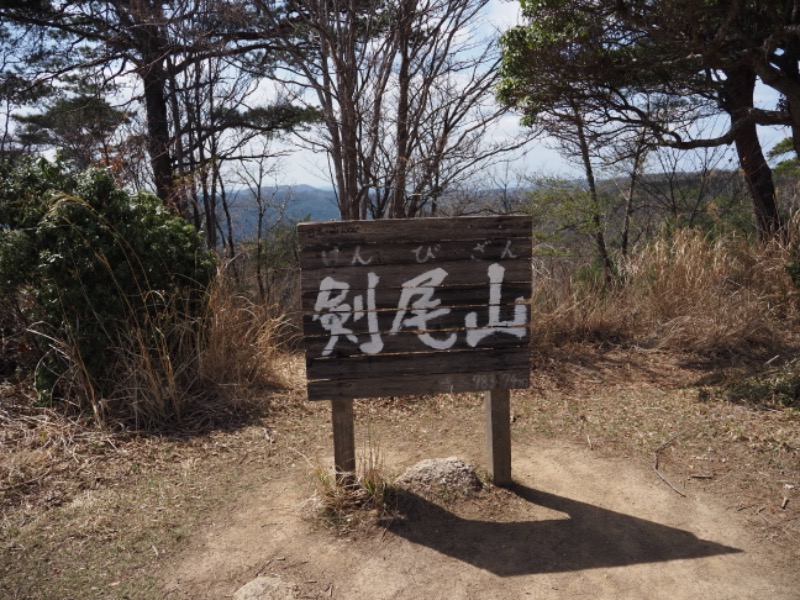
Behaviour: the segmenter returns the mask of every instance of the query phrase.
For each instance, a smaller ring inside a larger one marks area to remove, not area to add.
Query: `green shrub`
[[[17,304],[44,343],[39,345],[42,355],[34,376],[40,399],[63,398],[78,379],[91,407],[97,409],[94,398],[115,394],[119,351],[135,337],[155,353],[172,352],[178,342],[164,324],[174,321],[175,310],[190,317],[201,315],[206,289],[214,273],[214,256],[205,249],[201,236],[187,221],[172,214],[157,197],[147,194],[132,194],[118,187],[109,172],[94,169],[79,175],[70,175],[61,166],[43,160],[0,175],[0,299]],[[85,407],[86,398],[77,401]]]

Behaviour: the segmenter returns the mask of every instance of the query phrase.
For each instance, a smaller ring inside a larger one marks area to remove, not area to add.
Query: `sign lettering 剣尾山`
[[[526,217],[464,217],[451,219],[427,219],[299,224],[304,333],[309,396],[311,400],[490,389],[494,387],[528,387],[529,366],[531,271],[531,223]]]

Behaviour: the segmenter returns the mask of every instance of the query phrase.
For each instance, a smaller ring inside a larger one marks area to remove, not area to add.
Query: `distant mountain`
[[[265,226],[280,221],[288,224],[303,221],[326,221],[339,219],[340,215],[334,191],[317,188],[303,184],[294,186],[278,186],[262,188],[261,192],[264,206]],[[251,190],[237,190],[232,193],[229,202],[234,235],[238,241],[257,237],[259,207]],[[224,215],[219,216],[224,221]]]
[[[302,220],[323,221],[341,218],[335,193],[332,189],[322,189],[303,184],[294,186],[281,186],[267,190],[268,193],[274,194],[277,200],[286,203],[287,211],[287,217],[292,220]]]

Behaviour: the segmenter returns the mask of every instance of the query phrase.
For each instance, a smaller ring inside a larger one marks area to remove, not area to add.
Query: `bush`
[[[67,173],[61,165],[42,160],[0,175],[0,301],[16,306],[39,336],[41,357],[35,372],[36,389],[41,400],[69,399],[101,416],[108,399],[118,393],[120,351],[129,351],[130,340],[136,340],[162,364],[185,342],[185,333],[175,336],[175,314],[185,316],[198,327],[206,290],[214,274],[214,255],[205,249],[202,237],[187,221],[170,213],[157,197],[147,194],[132,194],[117,187],[112,176],[104,170],[90,170],[78,176]]]

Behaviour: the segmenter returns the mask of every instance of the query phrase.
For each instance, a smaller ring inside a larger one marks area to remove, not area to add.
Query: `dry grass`
[[[229,399],[253,389],[269,388],[282,383],[280,373],[273,367],[282,353],[280,341],[288,324],[279,306],[254,302],[245,295],[230,292],[234,289],[233,283],[220,273],[209,293],[208,319],[203,347],[199,357],[199,377],[217,388],[219,394],[231,393]]]
[[[4,513],[12,507],[23,505],[53,507],[69,500],[78,491],[92,485],[96,461],[109,452],[113,453],[123,440],[117,435],[101,430],[88,427],[86,423],[67,418],[63,413],[32,405],[29,391],[15,386],[5,384],[0,386],[0,450],[0,505]]]
[[[610,290],[590,279],[580,280],[557,264],[540,264],[535,276],[534,319],[533,338],[541,345],[580,341],[626,342],[644,346],[702,353],[710,357],[775,354],[790,343],[798,318],[798,292],[784,268],[791,258],[790,247],[776,242],[765,246],[737,237],[712,240],[688,229],[667,240],[657,240],[643,247],[621,266],[624,283]]]
[[[286,341],[293,331],[280,306],[252,299],[241,282],[234,281],[223,264],[202,298],[169,298],[157,290],[142,291],[135,302],[129,295],[120,300],[126,307],[119,319],[104,318],[84,325],[88,334],[77,340],[68,326],[56,331],[42,329],[39,323],[26,323],[13,302],[0,303],[0,381],[31,384],[34,377],[41,385],[41,401],[61,406],[65,411],[110,429],[159,431],[202,428],[265,409],[260,399],[265,391],[292,384],[281,372]],[[102,344],[89,342],[93,335],[108,340]],[[14,301],[31,300],[23,293]],[[98,363],[108,366],[98,370]]]
[[[177,306],[164,306],[138,326],[134,319],[118,324],[117,333],[120,340],[109,359],[114,362],[115,380],[102,395],[84,366],[76,345],[68,340],[50,340],[52,348],[59,353],[67,368],[59,384],[67,403],[77,408],[78,413],[88,406],[95,422],[104,426],[136,430],[195,429],[221,423],[244,414],[265,409],[260,401],[265,391],[292,384],[280,371],[282,348],[277,341],[287,324],[277,307],[262,305],[235,291],[235,285],[221,270],[208,291],[203,315],[195,316]]]
[[[391,521],[397,510],[395,489],[392,483],[393,479],[388,474],[379,447],[369,441],[359,459],[357,470],[353,477],[337,476],[328,469],[321,467],[315,468],[314,473],[316,488],[314,495],[310,500],[315,519],[323,525],[343,534],[359,531],[380,523]]]

